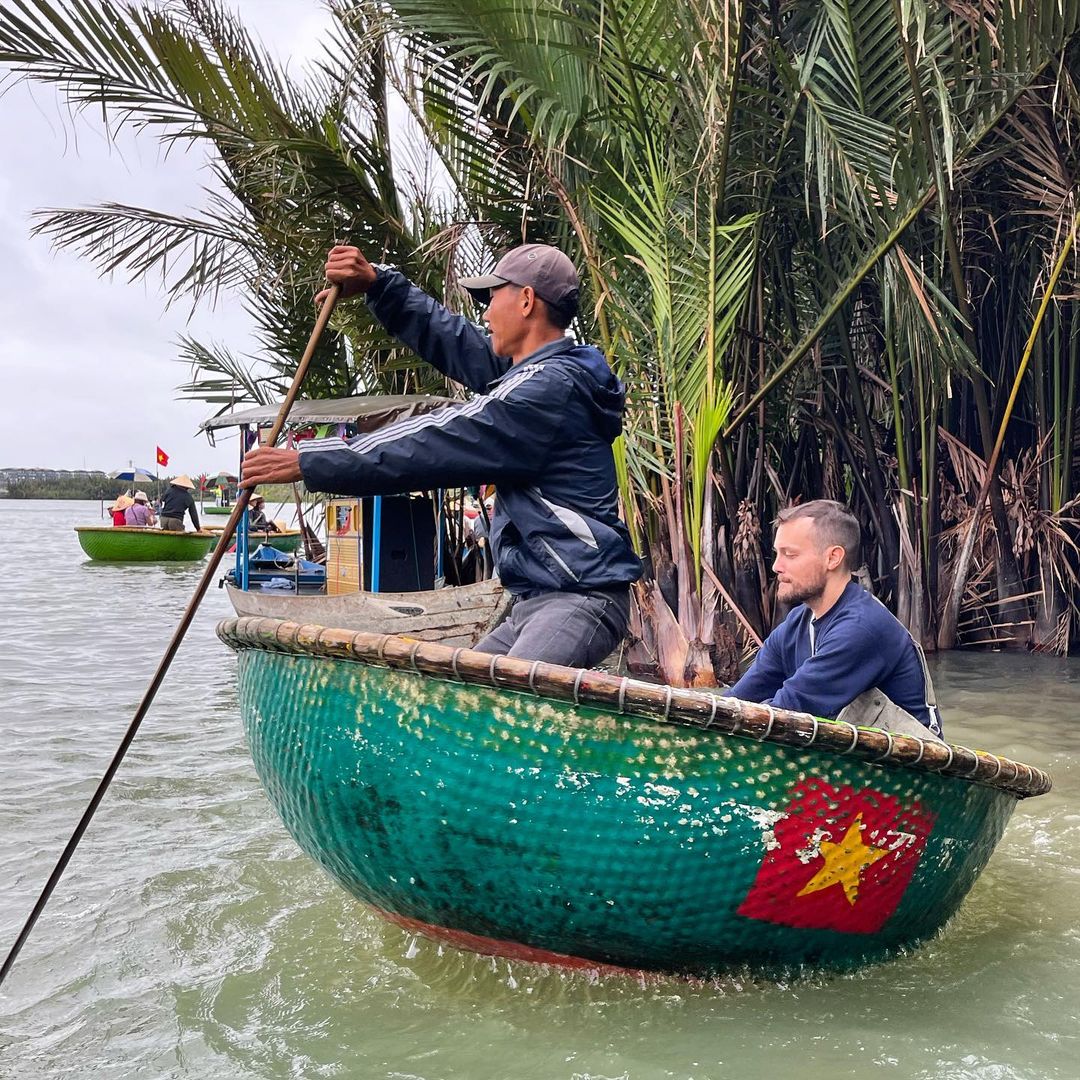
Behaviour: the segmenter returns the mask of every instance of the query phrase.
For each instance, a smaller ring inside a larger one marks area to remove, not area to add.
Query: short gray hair
[[[861,529],[858,521],[848,508],[839,501],[820,499],[788,507],[778,513],[773,525],[778,525],[802,518],[810,519],[813,523],[816,535],[825,546],[841,546],[845,553],[844,566],[853,572],[859,564],[861,541]]]

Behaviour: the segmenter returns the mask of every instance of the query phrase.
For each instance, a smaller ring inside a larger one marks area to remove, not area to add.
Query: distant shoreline
[[[0,499],[21,500],[38,500],[45,499],[71,501],[100,500],[113,501],[120,494],[131,489],[131,484],[106,478],[103,482],[80,477],[48,481],[27,480],[9,481],[6,489],[0,490]],[[260,489],[269,502],[292,502],[292,493],[289,485],[270,485]],[[216,490],[208,488],[202,502],[207,506],[217,504]],[[163,495],[168,486],[167,479],[162,476],[160,485]],[[148,494],[153,498],[155,484],[145,485]],[[195,500],[199,502],[198,492],[194,492]]]

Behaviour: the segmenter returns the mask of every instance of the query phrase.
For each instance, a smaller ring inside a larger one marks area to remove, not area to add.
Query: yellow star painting
[[[817,892],[838,884],[842,885],[847,900],[853,907],[857,900],[861,873],[889,853],[888,849],[867,846],[861,839],[862,812],[856,817],[839,843],[821,840],[819,851],[825,863],[796,895],[801,896]]]

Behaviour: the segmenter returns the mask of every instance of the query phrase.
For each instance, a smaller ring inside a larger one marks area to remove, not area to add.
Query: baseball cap
[[[576,313],[580,286],[579,276],[571,260],[554,246],[527,243],[510,251],[500,259],[491,273],[476,277],[460,279],[460,284],[480,303],[489,304],[491,289],[507,284],[532,287],[537,295],[547,303],[562,309],[569,308]]]

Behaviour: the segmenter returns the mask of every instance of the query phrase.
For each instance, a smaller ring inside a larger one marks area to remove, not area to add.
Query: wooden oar
[[[252,489],[241,490],[220,539],[176,629],[132,720],[97,788],[0,970],[0,985],[4,981],[54,890],[144,719],[221,561],[250,498]],[[290,410],[300,390],[318,343],[340,295],[340,285],[331,288],[318,316],[316,323],[287,395],[280,408],[267,444],[273,446],[282,431]]]

